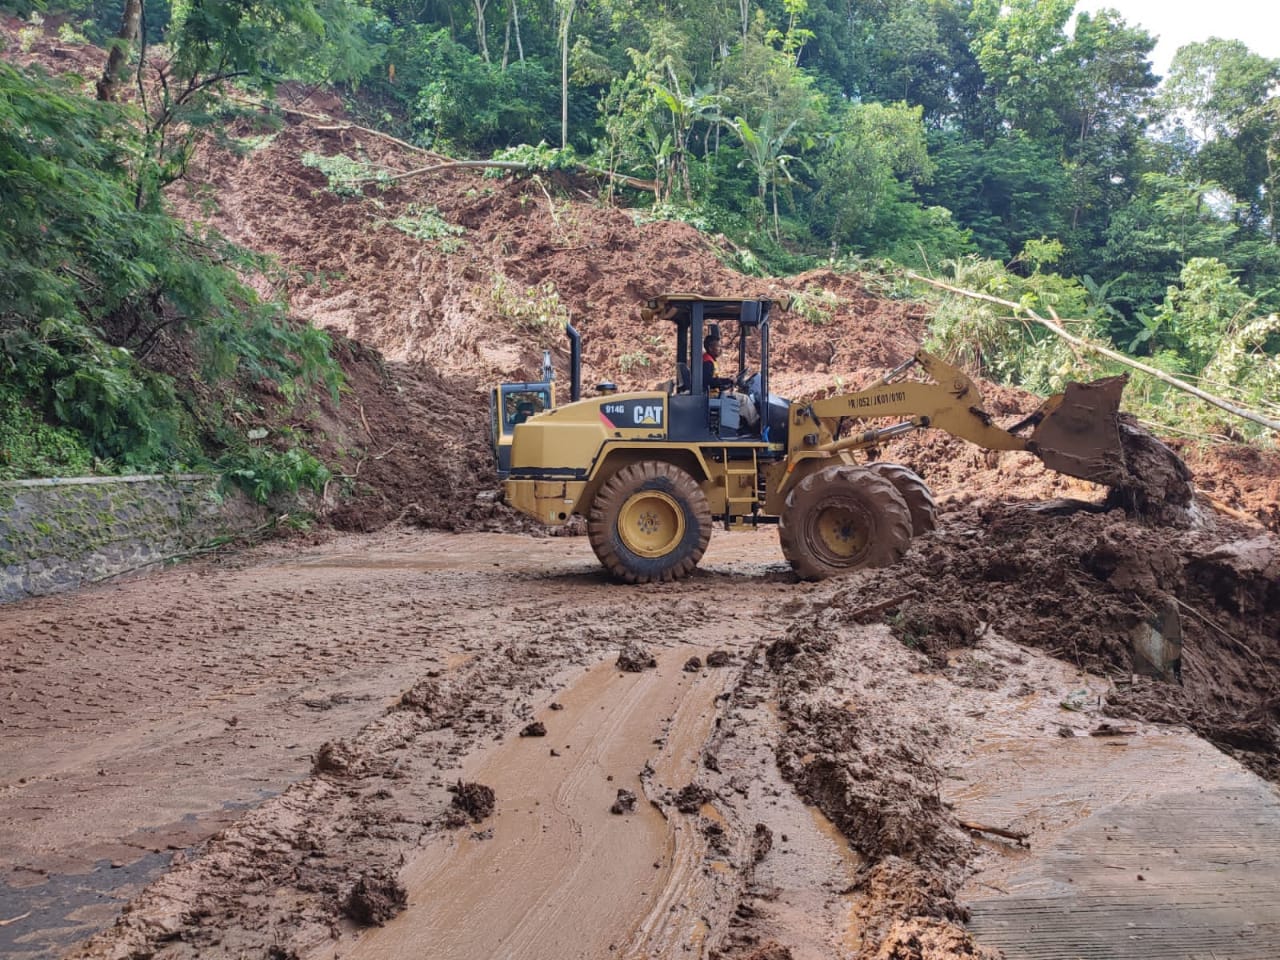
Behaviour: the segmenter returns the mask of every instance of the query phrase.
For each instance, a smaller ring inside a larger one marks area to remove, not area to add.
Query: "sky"
[[[1254,52],[1267,57],[1280,58],[1280,5],[1272,0],[1079,0],[1076,10],[1093,12],[1106,7],[1117,10],[1128,24],[1142,26],[1159,39],[1151,56],[1156,74],[1163,77],[1176,50],[1187,43],[1207,40],[1211,37],[1242,40]]]

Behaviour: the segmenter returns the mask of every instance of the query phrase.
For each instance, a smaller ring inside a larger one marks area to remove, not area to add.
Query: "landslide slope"
[[[768,297],[802,304],[774,320],[772,386],[780,395],[803,397],[855,389],[911,355],[926,335],[927,304],[891,297],[882,279],[820,270],[785,278],[750,278],[725,265],[727,243],[677,221],[651,221],[598,199],[601,183],[564,174],[498,179],[314,111],[338,104],[306,102],[267,139],[255,121],[242,121],[234,133],[253,148],[235,151],[207,145],[173,195],[175,210],[194,220],[205,219],[234,240],[277,257],[287,271],[282,282],[298,317],[380,352],[395,388],[367,400],[357,385],[358,402],[380,408],[375,427],[366,415],[355,433],[383,433],[365,452],[359,502],[333,511],[339,525],[367,529],[397,516],[443,527],[512,526],[516,521],[500,508],[476,508],[475,493],[495,486],[485,449],[487,387],[496,381],[538,378],[543,348],[551,349],[563,383],[569,363],[558,322],[570,319],[583,335],[583,385],[611,379],[624,390],[655,386],[673,374],[674,351],[668,327],[642,322],[640,308],[646,299],[667,291]],[[884,452],[921,472],[941,496],[1100,497],[1097,487],[1050,473],[1028,454],[997,456],[938,434],[904,440]],[[1275,453],[1225,447],[1204,450],[1181,448],[1215,497],[1277,529],[1280,458]],[[1030,394],[986,384],[987,408],[1004,423],[1018,419],[1038,403]],[[334,191],[317,158],[355,161],[370,180],[344,195]],[[333,435],[356,426],[349,412],[334,411]],[[424,454],[424,448],[452,451],[443,458]]]
[[[263,425],[305,434],[340,473],[321,506],[327,520],[340,528],[369,530],[396,519],[447,529],[518,529],[528,525],[485,495],[497,487],[489,452],[486,391],[493,382],[537,377],[543,348],[552,348],[563,384],[568,355],[557,322],[570,319],[584,335],[584,385],[612,379],[623,389],[655,385],[673,375],[670,330],[641,322],[642,301],[663,291],[790,298],[804,305],[774,321],[772,389],[788,397],[816,396],[856,388],[910,355],[926,334],[927,304],[896,298],[879,278],[820,271],[780,279],[746,277],[724,264],[729,243],[673,221],[641,222],[634,212],[600,201],[601,182],[564,175],[498,179],[346,122],[339,98],[320,91],[291,98],[285,89],[278,110],[245,117],[201,145],[184,179],[168,189],[175,214],[209,223],[242,245],[275,256],[283,271],[256,279],[263,295],[288,294],[295,318],[334,332],[349,384],[345,402],[286,405],[277,397],[254,397],[264,408]],[[994,455],[932,432],[899,441],[882,452],[923,474],[939,496],[1040,498],[1102,495],[1090,485],[1051,474],[1029,455]],[[1178,448],[1197,474],[1197,485],[1227,506],[1280,530],[1280,454],[1231,444],[1202,449],[1183,445]],[[59,41],[54,33],[17,43],[18,20],[7,19],[6,58],[91,78],[102,67],[103,50]],[[331,189],[315,158],[346,159],[377,181],[343,195]],[[987,384],[986,407],[1005,424],[1037,405],[1028,394]]]

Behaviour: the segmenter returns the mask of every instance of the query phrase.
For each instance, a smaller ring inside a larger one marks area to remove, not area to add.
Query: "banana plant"
[[[788,166],[800,158],[783,150],[800,120],[791,120],[779,129],[773,113],[767,112],[763,115],[758,129],[753,129],[745,118],[739,116],[725,123],[738,137],[747,155],[747,160],[757,176],[757,191],[762,210],[768,210],[767,202],[771,193],[774,240],[779,238],[779,219],[777,197],[777,182],[783,177],[794,183]]]

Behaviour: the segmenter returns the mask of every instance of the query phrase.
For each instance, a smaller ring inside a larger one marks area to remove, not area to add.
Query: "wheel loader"
[[[675,376],[659,390],[618,393],[607,383],[596,397],[580,398],[580,338],[571,333],[571,402],[538,412],[493,437],[507,503],[550,526],[584,516],[591,545],[609,574],[627,583],[669,581],[690,575],[704,554],[715,522],[731,530],[776,523],[784,554],[801,579],[820,579],[866,567],[889,565],[901,557],[912,538],[932,530],[937,523],[934,498],[922,478],[904,466],[868,459],[886,440],[918,429],[937,428],[991,450],[1029,450],[1056,471],[1102,483],[1116,482],[1124,471],[1117,416],[1124,377],[1072,385],[1017,424],[1004,429],[985,411],[978,387],[963,371],[922,350],[864,390],[813,401],[789,401],[769,391],[770,318],[785,308],[774,300],[675,294],[650,299],[640,313],[648,324],[671,325],[676,347]],[[737,349],[734,387],[712,388],[701,348],[708,333]],[[494,423],[501,424],[507,411],[502,387],[494,391]]]

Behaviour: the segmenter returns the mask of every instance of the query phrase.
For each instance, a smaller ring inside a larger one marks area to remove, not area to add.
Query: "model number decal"
[[[898,391],[890,393],[885,393],[868,396],[850,398],[849,403],[852,409],[864,409],[882,405],[896,403],[905,401],[907,396],[906,391]]]

